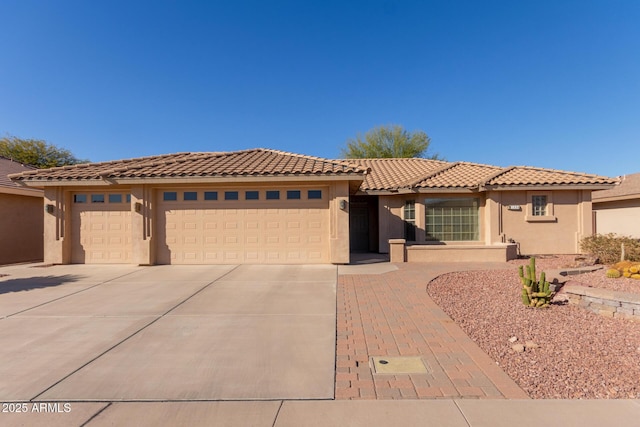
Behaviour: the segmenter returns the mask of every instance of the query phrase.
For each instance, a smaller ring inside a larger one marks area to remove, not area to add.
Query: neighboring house
[[[636,238],[640,238],[640,173],[622,176],[620,185],[607,190],[595,191],[592,196],[593,200],[594,222],[595,233],[603,234],[614,233],[623,236],[628,236]]]
[[[605,177],[526,167],[504,168],[461,162],[455,163],[423,159],[331,160],[264,149],[256,149],[222,153],[184,153],[25,172],[11,178],[25,186],[45,189],[45,263],[211,264],[216,263],[349,263],[351,251],[389,252],[390,239],[406,239],[408,261],[433,260],[448,256],[454,260],[497,258],[485,251],[497,249],[501,260],[515,256],[513,240],[523,253],[578,253],[580,238],[591,234],[591,191],[613,187],[618,180]]]
[[[33,261],[41,261],[43,257],[43,190],[25,187],[9,180],[8,175],[36,169],[0,156],[0,265],[5,264]]]

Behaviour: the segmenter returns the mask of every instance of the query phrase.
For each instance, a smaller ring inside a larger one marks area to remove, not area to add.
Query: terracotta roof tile
[[[406,187],[420,178],[449,166],[450,162],[418,158],[407,158],[401,159],[385,158],[383,159],[349,159],[346,160],[357,165],[370,169],[360,189],[364,191],[371,190],[385,190],[396,189]]]
[[[614,198],[621,199],[640,198],[640,173],[637,173],[624,176],[620,178],[621,180],[620,184],[610,189],[595,191],[592,194],[592,200],[595,202],[603,199]]]
[[[416,158],[408,159],[350,159],[349,161],[371,169],[360,188],[361,191],[385,191],[404,189],[469,189],[474,190],[486,185],[501,186],[577,185],[615,185],[616,179],[593,175],[529,167],[511,167],[505,168],[467,162],[449,162]]]
[[[364,174],[366,170],[350,163],[265,149],[253,149],[233,152],[181,153],[99,163],[93,163],[33,171],[12,176],[13,180],[36,181],[78,180],[163,177],[200,177],[306,175]]]
[[[462,189],[479,190],[483,186],[508,187],[523,187],[557,185],[614,185],[618,180],[601,176],[529,167],[513,167],[507,168],[464,162],[453,162],[416,158],[394,159],[363,159],[331,160],[273,150],[259,148],[232,152],[180,153],[140,158],[27,171],[9,176],[15,181],[44,182],[140,178],[199,177],[281,176],[354,174],[364,178],[360,191],[394,191],[402,189]]]
[[[463,162],[453,164],[448,168],[441,171],[431,176],[425,178],[415,184],[414,187],[427,188],[477,188],[491,175],[501,170],[499,167]]]
[[[571,172],[521,166],[523,167],[514,167],[505,169],[504,172],[497,175],[487,181],[486,185],[505,186],[521,186],[544,185],[603,185],[614,184],[618,181],[615,179],[596,175]]]

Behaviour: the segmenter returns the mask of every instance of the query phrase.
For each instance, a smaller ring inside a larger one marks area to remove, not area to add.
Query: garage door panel
[[[131,212],[129,203],[109,203],[105,202],[97,203],[72,203],[71,214],[71,263],[130,263],[132,259]]]
[[[329,262],[329,227],[328,202],[324,200],[281,200],[276,203],[269,201],[237,201],[161,202],[158,211],[158,263],[284,263]],[[178,235],[196,238],[194,239],[177,239]],[[257,207],[264,203],[270,207]],[[212,203],[219,207],[212,208]]]

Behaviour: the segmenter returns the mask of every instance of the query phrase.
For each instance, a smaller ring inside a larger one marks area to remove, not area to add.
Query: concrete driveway
[[[0,300],[0,401],[114,401],[328,399],[334,398],[336,267],[327,265],[289,266],[157,266],[153,267],[72,265],[43,268],[20,266],[0,268]]]

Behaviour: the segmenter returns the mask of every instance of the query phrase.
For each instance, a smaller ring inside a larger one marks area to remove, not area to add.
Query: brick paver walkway
[[[436,304],[425,291],[428,282],[444,272],[493,268],[508,268],[506,264],[459,264],[398,264],[399,270],[379,275],[341,275],[338,280],[337,305],[336,399],[413,399],[436,398],[529,398]],[[371,356],[421,356],[428,366],[430,373],[394,375],[374,373],[371,367]]]

